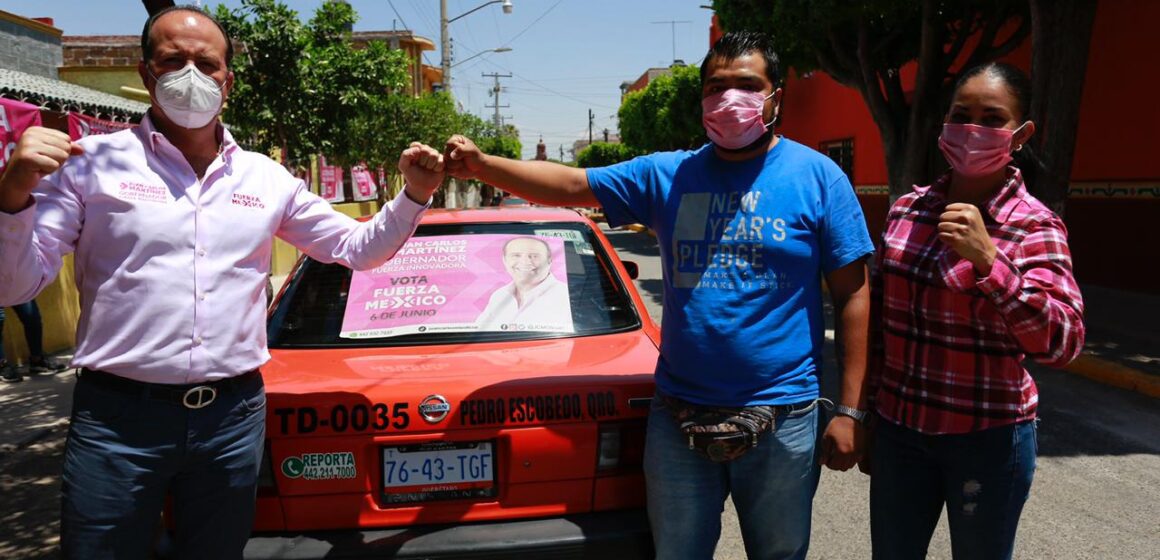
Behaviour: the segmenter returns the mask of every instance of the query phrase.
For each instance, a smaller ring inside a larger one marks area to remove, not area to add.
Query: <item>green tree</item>
[[[502,129],[497,130],[494,124],[469,114],[465,114],[465,118],[472,122],[464,129],[475,129],[477,145],[486,153],[513,159],[519,159],[522,154],[522,144],[519,140],[518,130],[512,125],[504,125]]]
[[[350,164],[361,160],[363,146],[371,139],[354,134],[370,115],[382,110],[408,85],[407,55],[375,41],[360,49],[351,44],[349,30],[358,17],[347,3],[323,3],[306,25],[300,21],[297,12],[274,0],[243,0],[241,7],[233,10],[219,4],[215,14],[239,45],[232,66],[236,82],[223,117],[238,138],[255,150],[267,152],[272,148],[282,148],[289,158],[300,159],[311,153],[324,153],[340,164]]]
[[[1097,0],[1030,0],[1032,23],[1032,63],[1031,74],[1034,95],[1030,110],[1039,130],[1033,139],[1043,160],[1044,172],[1030,187],[1032,193],[1063,216],[1070,180],[1084,84]]]
[[[583,168],[607,166],[629,160],[642,153],[625,144],[597,142],[584,148],[577,156],[576,165]]]
[[[855,3],[842,0],[714,0],[713,6],[725,30],[758,30],[770,33],[784,65],[801,73],[820,68],[838,82],[859,91],[877,125],[885,152],[892,198],[909,192],[911,185],[927,183],[944,165],[934,145],[952,93],[955,80],[959,71],[1002,56],[1017,48],[1030,33],[1031,20],[1026,0],[869,0]],[[917,64],[913,91],[904,90],[900,68],[912,60]]]
[[[708,141],[701,123],[701,92],[699,68],[692,66],[672,66],[670,74],[661,76],[654,80],[644,89],[628,95],[619,109],[618,116],[622,142],[641,153],[696,148]]]

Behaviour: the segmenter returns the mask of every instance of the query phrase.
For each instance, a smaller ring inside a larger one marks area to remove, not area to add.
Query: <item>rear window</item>
[[[268,340],[270,348],[381,347],[541,339],[606,334],[641,328],[640,316],[605,251],[586,224],[562,223],[504,223],[421,226],[396,257],[373,271],[354,272],[338,264],[324,264],[307,258],[291,277],[268,322]]]

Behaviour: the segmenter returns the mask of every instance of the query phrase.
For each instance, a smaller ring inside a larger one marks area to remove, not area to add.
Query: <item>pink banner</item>
[[[557,237],[505,235],[414,236],[389,262],[373,270],[353,273],[341,333],[341,337],[354,339],[391,337],[419,333],[489,331],[530,331],[571,332],[573,328],[564,254],[564,240]]]
[[[377,196],[377,187],[371,174],[365,166],[355,166],[351,168],[353,191],[353,200],[360,201],[374,200]]]
[[[92,135],[108,134],[137,126],[133,123],[109,121],[71,112],[68,115],[68,120],[69,136],[74,141],[78,139]]]
[[[331,203],[339,203],[345,200],[342,187],[343,181],[343,168],[327,165],[325,157],[320,157],[319,161],[320,177],[321,197]]]
[[[32,126],[40,126],[42,123],[39,108],[34,105],[12,100],[0,98],[0,172],[2,172],[16,147],[18,141],[24,130]]]

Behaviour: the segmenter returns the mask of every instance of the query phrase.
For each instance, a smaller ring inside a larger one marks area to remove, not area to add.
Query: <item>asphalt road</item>
[[[1036,367],[1032,371],[1040,389],[1039,459],[1031,496],[1023,512],[1014,557],[1021,559],[1160,559],[1160,447],[1160,401],[1100,384],[1059,370]],[[869,478],[854,470],[844,473],[824,470],[815,499],[810,559],[870,559],[869,515],[868,510]],[[623,259],[637,262],[641,272],[636,284],[654,320],[662,320],[660,261],[655,239],[647,234],[628,231],[608,231],[611,240]],[[746,558],[733,506],[727,500],[722,533],[715,556],[719,560],[738,560]],[[944,517],[932,540],[927,558],[950,559],[950,544]],[[827,344],[824,389],[827,394],[834,394],[837,377],[832,345]]]

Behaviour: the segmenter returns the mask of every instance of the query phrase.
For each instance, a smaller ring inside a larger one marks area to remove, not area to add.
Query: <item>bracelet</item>
[[[835,413],[849,417],[861,424],[866,425],[869,419],[869,413],[866,411],[859,410],[840,404],[836,404],[834,410]]]

